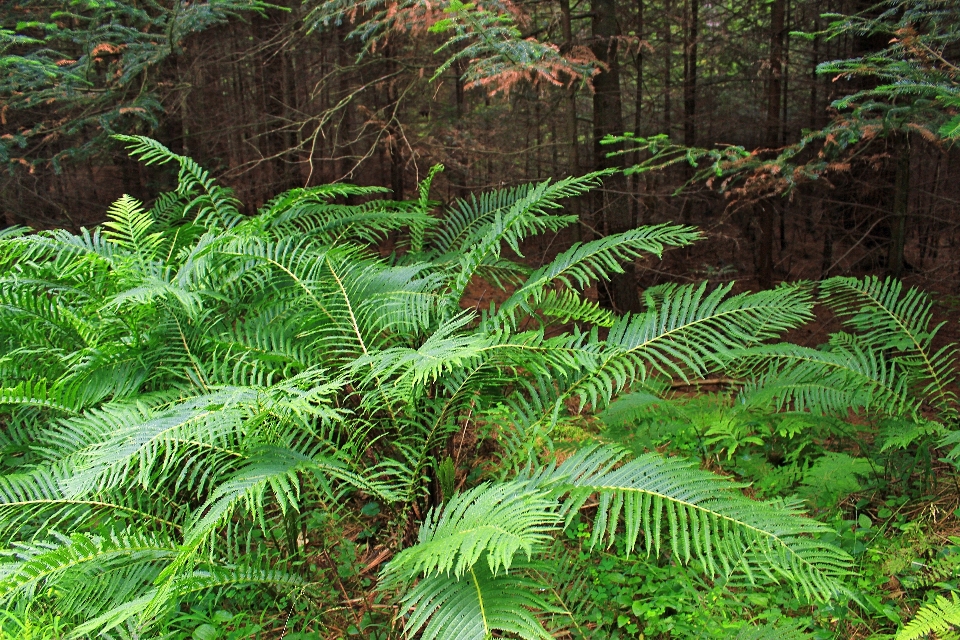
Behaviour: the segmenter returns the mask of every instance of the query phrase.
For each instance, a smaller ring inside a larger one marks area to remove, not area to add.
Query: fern
[[[602,408],[624,390],[668,376],[689,379],[734,366],[761,373],[787,370],[793,351],[763,344],[810,318],[811,295],[802,285],[732,296],[729,287],[667,286],[646,292],[644,312],[621,318],[582,296],[583,288],[621,271],[623,263],[696,240],[695,229],[673,225],[650,226],[575,246],[535,271],[503,257],[507,248],[519,254],[525,239],[573,224],[561,201],[598,186],[602,173],[506,189],[457,202],[445,213],[429,198],[433,169],[411,203],[377,200],[383,189],[336,185],[291,190],[266,203],[255,216],[241,217],[237,200],[199,165],[144,137],[120,138],[143,162],[178,166],[178,187],[147,206],[125,196],[111,207],[104,227],[82,231],[10,232],[0,235],[0,418],[6,466],[0,479],[0,596],[9,607],[57,610],[75,637],[99,634],[146,636],[170,619],[175,604],[271,585],[280,593],[302,593],[312,616],[341,615],[320,603],[348,587],[328,588],[326,570],[300,561],[332,550],[322,527],[306,536],[318,512],[337,524],[357,503],[376,502],[393,524],[374,533],[396,553],[382,574],[381,591],[401,597],[407,634],[430,638],[485,638],[499,633],[541,638],[582,623],[575,598],[550,580],[561,557],[556,541],[590,496],[598,496],[591,546],[606,546],[622,535],[630,548],[696,565],[710,575],[783,582],[811,600],[841,596],[849,558],[816,538],[824,529],[789,506],[751,502],[732,483],[675,459],[590,445],[559,463],[543,461],[554,430],[581,420],[574,405]],[[840,351],[820,359],[853,381],[873,380],[871,408],[902,394],[895,372],[918,371],[916,348],[901,359],[871,360],[843,366]],[[478,279],[513,288],[504,303],[460,308],[466,287]],[[482,449],[504,462],[496,471],[467,474]],[[397,238],[398,254],[384,259],[372,245],[389,232]],[[785,406],[787,393],[770,391],[763,402]],[[420,528],[418,543],[404,546],[404,532]],[[897,405],[908,416],[920,405],[906,400]],[[341,204],[345,196],[372,198],[360,204]],[[944,356],[932,357],[939,380]]]
[[[474,575],[478,567],[496,577],[500,571],[508,573],[519,553],[529,562],[536,551],[545,552],[549,538],[545,534],[566,516],[567,524],[591,495],[600,495],[591,544],[611,544],[616,531],[623,526],[627,553],[633,551],[642,533],[645,552],[659,554],[667,547],[679,562],[697,561],[710,574],[744,573],[752,582],[762,576],[776,581],[789,580],[804,597],[826,600],[845,593],[841,580],[849,569],[849,559],[843,552],[815,542],[813,537],[829,529],[794,512],[750,501],[735,490],[736,486],[708,473],[694,470],[687,462],[649,454],[624,462],[624,452],[611,448],[585,449],[559,464],[522,474],[515,482],[479,487],[452,499],[429,515],[421,528],[418,544],[395,556],[383,573],[384,588],[423,578],[406,596],[443,621],[456,614],[462,586],[454,591],[450,583],[473,583],[482,600],[485,589],[498,590],[496,583],[487,586]],[[407,627],[414,631],[427,623],[427,614],[413,613]],[[516,612],[531,606],[526,594],[519,591],[511,606]],[[525,637],[538,637],[534,631],[513,629]],[[450,580],[439,580],[439,576],[453,572]]]
[[[929,636],[934,633],[943,640],[954,640],[960,636],[957,630],[960,626],[960,600],[956,593],[951,593],[951,599],[938,595],[935,601],[924,605],[917,612],[914,618],[897,633],[896,640],[918,640]]]
[[[913,288],[903,291],[903,285],[898,280],[869,277],[862,280],[847,278],[834,278],[822,283],[824,301],[843,317],[845,322],[857,330],[861,338],[876,351],[893,350],[899,352],[898,363],[910,373],[917,390],[949,420],[955,420],[957,415],[955,394],[949,389],[955,378],[956,347],[949,345],[938,350],[933,349],[933,339],[940,327],[931,327],[931,302],[923,293]]]

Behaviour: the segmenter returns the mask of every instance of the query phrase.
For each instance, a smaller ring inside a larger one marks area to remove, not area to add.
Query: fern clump
[[[296,595],[317,618],[339,575],[303,561],[328,551],[315,514],[349,520],[351,505],[377,503],[393,526],[379,541],[385,552],[379,590],[400,595],[406,631],[429,637],[483,638],[501,632],[544,638],[568,624],[553,614],[575,609],[546,587],[558,535],[597,496],[591,546],[602,547],[624,534],[629,548],[695,564],[708,573],[791,585],[798,597],[821,601],[843,595],[849,557],[817,539],[826,528],[789,506],[750,501],[735,484],[679,460],[648,453],[635,457],[612,445],[591,445],[562,461],[541,454],[555,427],[573,419],[572,405],[602,410],[621,390],[661,376],[690,380],[756,356],[780,363],[764,344],[810,318],[811,294],[802,285],[732,295],[728,287],[668,286],[647,292],[644,312],[621,317],[583,296],[583,289],[622,270],[622,262],[693,242],[700,234],[686,225],[654,225],[576,245],[534,272],[504,256],[504,247],[520,253],[524,239],[573,224],[559,202],[598,186],[602,173],[524,186],[458,201],[446,215],[436,215],[427,180],[415,202],[376,200],[382,189],[335,185],[292,190],[267,203],[256,216],[243,217],[234,196],[194,162],[146,138],[125,137],[132,153],[149,164],[170,164],[178,169],[178,187],[147,206],[125,195],[111,207],[104,227],[77,233],[12,229],[0,236],[1,446],[8,464],[0,481],[0,530],[6,551],[0,564],[0,600],[8,609],[58,611],[73,638],[88,634],[141,635],[174,615],[179,602],[246,589]],[[466,478],[472,454],[456,444],[457,435],[480,425],[495,434],[502,467],[484,478]],[[460,306],[468,285],[477,278],[510,288],[504,304],[480,309]],[[399,237],[399,252],[385,259],[373,247],[390,232]],[[363,204],[339,204],[346,195],[366,197]],[[417,529],[420,537],[411,546],[405,533]]]

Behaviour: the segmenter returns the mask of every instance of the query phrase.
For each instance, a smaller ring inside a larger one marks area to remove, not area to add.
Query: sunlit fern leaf
[[[637,258],[644,253],[661,255],[666,246],[685,246],[699,238],[700,233],[691,227],[664,224],[642,227],[619,234],[615,234],[583,244],[577,244],[559,255],[550,263],[532,273],[518,289],[500,307],[500,315],[508,322],[516,324],[516,313],[529,313],[536,310],[545,292],[545,288],[552,283],[559,283],[567,287],[577,286],[581,289],[600,279],[608,279],[611,275],[623,272],[620,263]]]
[[[468,248],[481,236],[486,226],[492,223],[497,213],[503,213],[512,205],[538,186],[534,182],[508,188],[484,192],[480,194],[471,194],[466,198],[455,200],[446,212],[440,224],[428,239],[428,246],[436,256],[458,251]]]
[[[953,591],[950,599],[938,594],[935,601],[924,605],[917,611],[913,619],[898,632],[895,640],[918,640],[929,637],[934,634],[941,640],[957,640],[960,636],[960,597]]]
[[[791,406],[798,411],[813,411],[827,415],[846,416],[849,409],[879,411],[895,415],[912,415],[920,409],[920,402],[910,394],[907,376],[881,352],[852,344],[845,347],[824,350],[783,343],[750,348],[739,352],[736,359],[739,372],[752,377],[740,397],[743,402],[760,407],[771,404],[778,409]]]
[[[84,386],[76,387],[71,386],[63,387],[49,384],[44,378],[37,380],[24,380],[12,387],[0,387],[0,405],[36,406],[51,409],[70,414],[78,413],[86,403],[84,401],[87,390]]]
[[[769,623],[759,626],[747,624],[740,628],[734,640],[808,640],[813,638],[812,635],[803,631],[800,623],[789,621],[779,621],[775,623]]]
[[[432,510],[421,527],[417,545],[401,551],[385,568],[383,582],[388,587],[401,583],[408,583],[422,576],[444,575],[449,578],[451,571],[456,579],[465,578],[483,556],[491,574],[508,573],[516,555],[521,552],[529,560],[537,549],[548,542],[559,521],[555,501],[550,499],[546,491],[539,490],[530,483],[520,481],[490,485],[484,484],[450,498],[442,507]]]
[[[443,324],[417,348],[403,347],[386,348],[357,358],[351,363],[348,371],[354,375],[363,376],[364,386],[378,386],[385,392],[394,395],[398,401],[410,401],[418,389],[422,392],[426,384],[437,381],[441,376],[459,368],[468,368],[480,361],[496,341],[496,337],[475,333],[461,333],[457,331],[472,320],[470,313],[462,313]],[[382,384],[384,379],[390,379],[389,389]]]
[[[180,165],[177,193],[187,201],[183,210],[185,216],[191,214],[198,223],[229,229],[239,223],[242,218],[237,209],[239,203],[229,189],[219,186],[200,165],[190,158],[176,154],[158,142],[144,136],[115,135],[115,139],[125,142],[129,153],[148,165],[174,162]]]
[[[516,573],[492,574],[486,562],[480,562],[475,564],[457,579],[448,576],[434,575],[425,577],[404,597],[403,604],[412,610],[404,625],[406,632],[427,640],[485,640],[501,633],[513,634],[525,639],[547,640],[552,637],[543,627],[533,612],[546,610],[550,606],[535,592],[543,586]]]
[[[274,223],[270,231],[279,237],[292,233],[306,233],[326,243],[353,242],[368,244],[376,244],[382,242],[389,232],[424,224],[429,220],[411,207],[389,201],[374,201],[361,205],[316,205],[300,207],[295,211],[300,215],[286,215]]]
[[[146,274],[139,278],[136,286],[119,291],[105,300],[104,308],[119,308],[125,305],[146,305],[157,300],[163,300],[180,305],[189,316],[196,317],[200,312],[202,308],[201,296],[198,292],[183,288],[173,279],[169,270],[164,270],[156,275]]]
[[[113,203],[107,212],[108,220],[102,225],[108,230],[103,232],[105,238],[130,252],[134,256],[141,260],[150,260],[156,257],[163,242],[163,235],[155,229],[154,219],[150,213],[144,210],[140,202],[125,194],[118,200]]]
[[[216,487],[205,504],[198,511],[199,517],[185,530],[185,545],[189,546],[203,541],[242,505],[251,517],[267,530],[265,504],[268,492],[283,513],[299,508],[302,474],[310,474],[316,487],[322,491],[323,497],[335,500],[341,496],[331,488],[331,480],[337,480],[384,501],[391,501],[396,497],[387,485],[367,479],[350,470],[340,461],[320,455],[310,456],[291,449],[279,447],[262,447],[250,454],[243,467]]]
[[[255,316],[237,326],[228,327],[226,332],[212,339],[210,344],[211,350],[204,365],[205,377],[216,384],[247,385],[271,385],[275,378],[288,376],[318,363],[316,355],[298,335],[300,328],[297,323],[285,319],[268,316],[264,318]]]
[[[582,194],[599,185],[601,172],[563,179],[552,183],[548,181],[538,184],[504,210],[496,210],[492,220],[483,227],[483,231],[475,244],[466,250],[460,260],[451,284],[452,300],[459,300],[478,268],[491,258],[498,258],[504,245],[514,250],[518,255],[522,255],[519,244],[525,237],[548,230],[556,231],[572,223],[576,217],[550,215],[550,211],[560,208],[560,200]]]
[[[31,598],[44,586],[50,586],[66,573],[89,567],[93,570],[99,567],[104,570],[120,565],[130,566],[143,563],[160,563],[175,556],[177,549],[176,543],[164,534],[150,533],[138,531],[122,531],[99,535],[75,533],[69,536],[60,536],[49,541],[30,544],[18,543],[12,547],[7,561],[0,564],[0,602],[8,602],[15,597]]]
[[[649,454],[626,460],[622,451],[612,447],[585,448],[558,465],[529,474],[531,482],[560,496],[565,495],[564,510],[569,520],[592,494],[601,494],[590,545],[611,544],[618,527],[623,527],[627,552],[632,551],[641,535],[647,552],[659,554],[667,545],[678,561],[688,562],[696,558],[710,574],[744,572],[750,577],[759,572],[776,581],[790,583],[807,598],[826,600],[844,593],[841,580],[849,571],[850,559],[843,551],[817,541],[815,537],[827,531],[827,527],[794,511],[749,500],[738,491],[738,486],[721,477],[698,469],[686,460]]]
[[[600,307],[598,303],[585,299],[574,291],[564,289],[559,291],[553,290],[546,293],[536,306],[540,312],[548,318],[556,318],[561,323],[580,322],[602,327],[610,327],[616,322],[616,315],[609,310]]]
[[[237,587],[266,585],[291,593],[301,593],[308,585],[301,576],[276,569],[258,566],[249,562],[241,565],[207,565],[200,569],[176,575],[164,583],[161,587],[144,590],[142,594],[119,604],[77,626],[72,632],[71,638],[83,638],[94,632],[107,638],[110,631],[125,623],[132,624],[136,637],[153,627],[160,615],[196,593],[209,591],[216,592]]]
[[[913,287],[904,291],[903,284],[898,280],[888,278],[883,280],[873,276],[861,279],[838,277],[830,279],[821,284],[823,301],[838,313],[846,324],[855,329],[865,344],[878,351],[891,349],[900,354],[898,361],[909,370],[914,378],[911,384],[948,419],[957,418],[956,394],[950,388],[956,378],[957,347],[951,344],[937,350],[933,346],[933,339],[940,326],[932,327],[931,302],[924,293]]]
[[[31,522],[36,523],[30,537],[44,536],[64,525],[79,527],[104,515],[120,518],[135,518],[144,525],[152,527],[165,527],[176,530],[180,528],[175,502],[157,500],[158,496],[153,492],[107,491],[80,496],[66,490],[66,483],[73,471],[67,464],[48,464],[20,473],[8,473],[0,478],[0,529],[4,534],[25,533],[24,525]]]
[[[811,317],[812,304],[809,293],[802,287],[782,286],[772,290],[728,296],[731,285],[724,285],[708,292],[705,285],[678,287],[662,301],[654,300],[656,306],[641,313],[621,317],[610,329],[599,364],[587,369],[568,391],[597,408],[607,404],[616,392],[653,374],[685,380],[701,376],[729,362],[732,351],[757,344],[798,326]]]
[[[79,430],[88,442],[70,456],[75,472],[67,481],[68,490],[78,495],[96,492],[119,486],[127,481],[133,472],[136,483],[144,487],[150,486],[161,478],[192,476],[190,470],[195,466],[202,479],[215,468],[229,469],[229,459],[239,460],[244,428],[245,406],[255,405],[260,397],[257,389],[233,388],[198,396],[163,410],[130,407],[112,412],[90,412],[71,421],[74,432]],[[105,417],[115,426],[112,430],[93,435],[91,427],[98,426]],[[207,455],[198,459],[185,456],[185,451],[202,446]],[[210,466],[215,459],[220,464]]]

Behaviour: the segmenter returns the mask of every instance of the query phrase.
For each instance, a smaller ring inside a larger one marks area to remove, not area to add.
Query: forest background
[[[677,198],[673,196],[694,174],[687,162],[656,172],[608,179],[603,193],[572,205],[583,216],[577,238],[669,220],[695,223],[711,231],[695,251],[641,271],[643,286],[675,277],[752,280],[767,288],[774,281],[886,270],[890,243],[905,245],[906,261],[891,266],[947,293],[957,280],[956,150],[942,144],[924,118],[851,124],[850,109],[832,109],[834,101],[892,79],[869,74],[884,61],[816,70],[824,62],[861,58],[891,47],[898,21],[874,32],[853,21],[831,32],[832,14],[854,15],[871,7],[868,1],[617,2],[532,2],[468,5],[407,2],[260,3],[222,0],[208,3],[24,2],[8,5],[4,19],[0,160],[6,164],[0,202],[7,224],[77,227],[102,220],[104,205],[124,193],[147,200],[159,179],[125,155],[109,133],[145,133],[201,163],[233,189],[250,212],[283,189],[346,180],[361,184],[388,184],[397,200],[408,196],[434,163],[446,166],[434,189],[445,202],[477,190],[634,164],[650,157],[638,151],[610,158],[616,147],[598,144],[605,135],[668,135],[675,142],[712,150],[738,144],[768,162],[783,148],[842,117],[849,133],[809,180],[790,170],[824,149],[818,145],[772,180],[756,179],[735,185],[693,180]],[[948,20],[935,46],[951,41]],[[912,64],[923,63],[924,52],[907,52]],[[932,61],[939,73],[955,73],[955,68]],[[635,295],[619,305],[634,309]],[[894,195],[901,166],[901,195]],[[555,252],[571,237],[550,245]]]
[[[3,634],[114,633],[127,638],[158,626],[170,637],[456,636],[451,620],[471,620],[470,637],[556,633],[590,637],[921,637],[960,626],[956,371],[960,285],[958,162],[960,8],[949,0],[537,1],[208,1],[27,0],[3,5],[0,149],[3,216],[0,291],[1,526],[8,549],[0,566]],[[514,528],[519,545],[496,536],[475,543],[458,529],[499,515]],[[225,584],[267,583],[268,604]],[[576,594],[540,587],[555,568]],[[708,471],[745,480],[752,502]],[[468,574],[480,600],[463,605]],[[639,535],[649,557],[631,555]],[[797,517],[800,503],[821,522]],[[697,471],[676,455],[700,459]]]

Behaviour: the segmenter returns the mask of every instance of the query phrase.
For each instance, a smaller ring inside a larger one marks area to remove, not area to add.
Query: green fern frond
[[[73,471],[66,464],[44,465],[23,473],[9,473],[0,478],[0,531],[13,533],[29,522],[43,522],[32,536],[45,535],[66,522],[75,527],[102,514],[137,518],[141,523],[177,530],[181,529],[174,512],[176,505],[160,506],[156,503],[154,495],[117,491],[86,495],[77,495],[66,490],[66,483]]]
[[[558,465],[529,475],[530,481],[558,496],[566,495],[563,509],[569,520],[593,493],[601,494],[590,545],[611,544],[618,526],[624,526],[626,550],[632,552],[642,532],[646,552],[659,554],[667,543],[677,561],[687,562],[696,559],[709,574],[743,572],[752,582],[758,573],[776,581],[793,583],[807,598],[826,600],[844,593],[840,579],[849,572],[850,558],[839,549],[817,542],[815,536],[827,531],[828,527],[797,513],[747,499],[737,490],[738,486],[711,473],[698,470],[685,460],[648,454],[623,462],[624,452],[612,447],[586,448]],[[664,524],[669,534],[664,541]]]
[[[279,221],[283,216],[305,204],[320,202],[328,202],[336,198],[344,198],[354,196],[363,196],[387,193],[391,190],[380,186],[359,186],[347,183],[337,183],[310,187],[292,189],[270,199],[258,211],[258,217],[271,221]]]
[[[960,598],[954,591],[949,599],[941,595],[936,596],[935,602],[927,603],[918,610],[913,619],[898,632],[895,640],[919,640],[935,633],[942,640],[956,640],[960,635]]]
[[[559,521],[555,501],[550,499],[547,493],[523,481],[491,485],[483,484],[465,493],[455,495],[440,509],[432,510],[421,527],[417,545],[401,551],[389,564],[384,573],[383,584],[388,588],[404,582],[409,582],[420,576],[449,575],[451,571],[457,579],[464,578],[484,555],[491,574],[495,576],[501,571],[508,573],[517,553],[522,552],[529,561],[535,550],[548,542]]]
[[[503,214],[516,202],[526,197],[538,185],[529,183],[508,188],[484,192],[478,195],[472,193],[468,198],[455,200],[438,227],[428,239],[428,246],[436,256],[454,253],[469,249],[483,234],[483,230],[493,222],[498,213]]]
[[[479,562],[470,567],[458,580],[437,574],[425,577],[403,598],[403,604],[413,610],[405,622],[404,629],[409,634],[418,634],[425,640],[485,640],[492,637],[495,632],[514,634],[528,640],[547,640],[552,637],[543,627],[533,612],[547,610],[548,606],[535,591],[542,588],[540,584],[516,574],[493,574],[486,562]]]
[[[445,167],[441,164],[433,165],[427,175],[418,186],[419,197],[414,206],[416,211],[421,216],[419,220],[410,225],[410,250],[415,256],[423,251],[426,234],[428,230],[437,225],[437,220],[430,215],[433,208],[437,203],[429,199],[429,193],[434,179]]]
[[[492,222],[486,224],[480,240],[461,257],[451,285],[452,294],[451,299],[458,301],[480,266],[492,259],[499,258],[502,246],[506,245],[519,255],[523,255],[518,244],[527,236],[547,230],[558,230],[573,222],[575,217],[550,215],[550,211],[560,208],[559,200],[580,195],[599,185],[601,176],[609,172],[598,172],[579,177],[570,177],[553,183],[544,181],[512,203],[505,211],[495,210]]]
[[[0,281],[0,330],[29,344],[45,344],[76,349],[87,345],[84,336],[94,334],[94,329],[62,300],[54,298],[45,291],[43,286],[30,282],[5,279]]]
[[[500,316],[511,324],[516,324],[516,313],[529,313],[537,308],[547,286],[556,282],[570,288],[576,285],[582,289],[594,281],[608,278],[615,273],[622,273],[621,262],[637,258],[644,252],[661,255],[666,246],[686,246],[700,237],[700,233],[691,227],[664,224],[643,227],[620,234],[611,235],[582,245],[578,244],[557,256],[551,263],[542,267],[529,276],[521,287],[500,306]]]
[[[46,379],[38,380],[25,380],[11,387],[0,387],[0,406],[4,404],[34,406],[52,409],[70,414],[78,413],[86,403],[85,398],[89,389],[82,386],[70,386],[64,387],[49,384]]]
[[[415,632],[430,623],[431,637],[461,637],[439,632],[454,616],[473,633],[491,633],[486,617],[493,608],[476,611],[475,599],[486,592],[480,570],[497,579],[500,572],[521,571],[517,557],[545,553],[550,535],[565,514],[568,524],[591,495],[600,494],[591,544],[611,544],[618,528],[623,527],[627,553],[633,551],[642,533],[647,553],[659,553],[667,545],[677,562],[699,561],[709,574],[743,573],[752,581],[760,576],[790,583],[808,598],[824,600],[846,593],[840,580],[849,570],[851,559],[840,550],[816,541],[829,527],[803,517],[794,509],[751,501],[739,493],[737,485],[683,461],[649,454],[628,461],[621,450],[609,446],[583,449],[561,463],[539,470],[529,469],[513,481],[481,486],[454,497],[429,515],[422,526],[418,544],[399,553],[384,570],[381,583],[386,589],[422,578],[403,600],[414,608],[405,626]],[[525,607],[534,606],[517,584],[515,592],[500,606],[509,613],[526,615]],[[514,631],[526,637],[539,637],[529,628]]]
[[[838,313],[847,325],[853,327],[865,344],[879,351],[891,349],[902,354],[897,360],[910,370],[914,378],[913,385],[918,387],[922,395],[949,419],[957,418],[956,395],[950,388],[956,378],[956,347],[951,344],[934,352],[932,345],[933,339],[940,327],[931,327],[931,302],[927,296],[914,287],[904,291],[901,281],[889,278],[884,280],[872,276],[862,279],[838,277],[827,280],[821,286],[824,302]]]
[[[95,535],[75,533],[68,537],[62,535],[52,542],[31,544],[17,543],[8,553],[8,560],[0,564],[0,602],[16,597],[34,598],[42,586],[52,584],[66,573],[93,566],[105,569],[120,564],[128,566],[144,563],[157,563],[173,557],[177,551],[177,545],[168,537],[162,534],[132,531],[128,532],[114,532],[104,535]]]
[[[651,373],[687,380],[702,376],[728,362],[735,350],[755,345],[798,326],[811,317],[812,302],[805,287],[783,286],[772,290],[728,296],[731,285],[723,285],[708,293],[705,285],[677,287],[661,301],[653,299],[654,307],[642,313],[621,318],[611,328],[604,344],[602,357],[596,368],[587,368],[568,390],[596,407],[607,404],[614,393],[638,380],[645,380]]]
[[[266,513],[264,502],[268,489],[282,513],[299,508],[301,476],[305,472],[311,474],[317,487],[324,490],[325,497],[336,500],[338,496],[329,486],[330,479],[340,480],[377,498],[388,502],[397,498],[389,487],[379,482],[366,479],[346,468],[340,461],[322,456],[307,456],[292,449],[277,447],[263,447],[249,456],[244,466],[218,486],[197,513],[202,515],[185,530],[185,546],[190,547],[204,540],[231,515],[237,506],[243,504],[248,512],[266,530]]]
[[[180,165],[177,193],[188,201],[184,207],[184,216],[192,213],[195,221],[200,224],[228,229],[239,223],[243,219],[238,210],[239,203],[230,190],[220,186],[210,177],[208,172],[192,159],[174,153],[160,143],[144,136],[115,135],[114,138],[126,143],[129,154],[148,165],[175,162]]]
[[[108,220],[102,225],[109,230],[102,233],[108,242],[112,242],[125,249],[141,260],[150,260],[157,256],[163,240],[163,235],[155,231],[155,224],[152,215],[143,209],[141,203],[128,195],[123,195],[120,199],[114,202],[107,212]]]
[[[610,327],[616,322],[616,315],[609,310],[600,307],[598,303],[585,299],[574,291],[564,289],[559,291],[555,290],[548,291],[536,305],[542,314],[549,318],[556,318],[560,323],[577,322],[586,323],[601,327]]]
[[[853,344],[828,350],[815,349],[789,344],[777,344],[750,348],[737,353],[737,367],[740,374],[753,376],[740,397],[744,403],[762,407],[772,402],[778,410],[791,405],[796,411],[812,411],[826,415],[846,416],[849,409],[875,410],[895,415],[914,415],[919,409],[919,402],[910,396],[907,378],[895,361],[891,362],[880,352]]]

